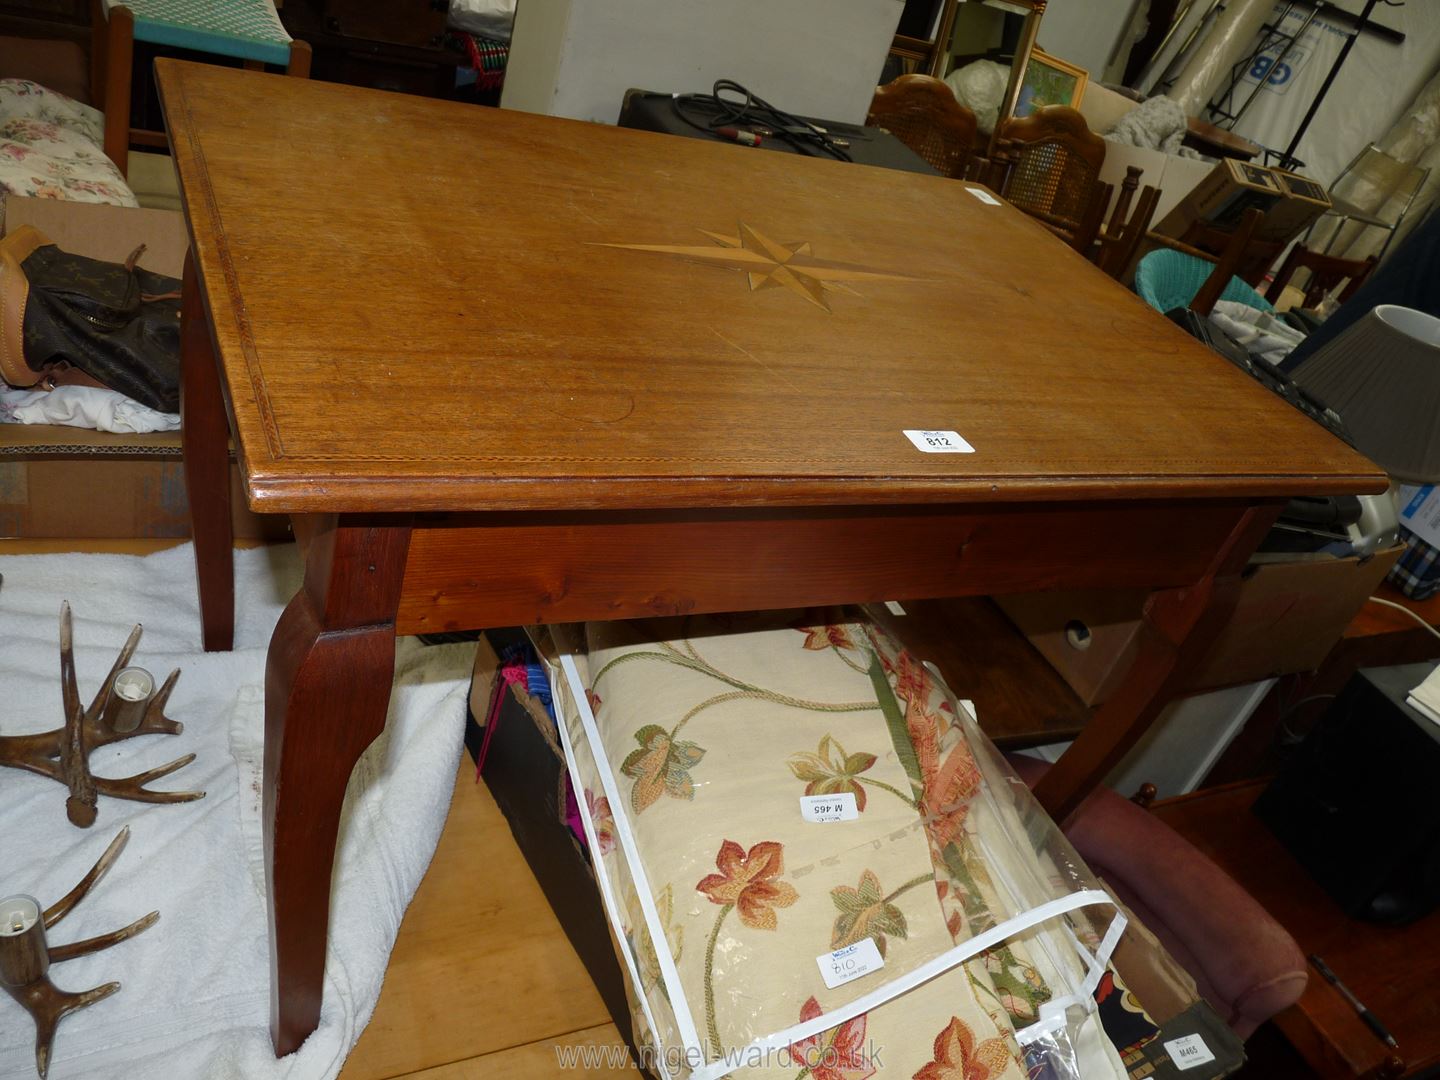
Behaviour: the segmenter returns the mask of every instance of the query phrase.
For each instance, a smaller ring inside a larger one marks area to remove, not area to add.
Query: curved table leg
[[[1279,506],[1250,508],[1244,512],[1200,580],[1188,587],[1155,591],[1147,601],[1141,623],[1135,659],[1123,682],[1095,713],[1087,726],[1035,787],[1034,796],[1057,823],[1064,823],[1123,758],[1165,708],[1186,686],[1191,675],[1233,613],[1239,596],[1240,574],[1278,515]]]
[[[181,400],[184,471],[196,559],[203,648],[207,651],[229,651],[233,645],[234,599],[233,544],[230,502],[229,430],[219,373],[201,289],[192,255],[187,254],[184,266],[181,321]]]
[[[408,518],[357,520],[330,517],[321,524],[308,553],[304,585],[286,608],[272,638],[267,659],[263,817],[270,919],[272,1038],[277,1057],[297,1049],[318,1024],[323,991],[332,865],[343,796],[354,762],[384,727],[394,671],[395,617],[411,533]]]

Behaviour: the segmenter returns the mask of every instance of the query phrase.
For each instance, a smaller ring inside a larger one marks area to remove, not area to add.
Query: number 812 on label
[[[926,453],[974,453],[974,448],[954,430],[906,429],[902,434],[919,450]]]

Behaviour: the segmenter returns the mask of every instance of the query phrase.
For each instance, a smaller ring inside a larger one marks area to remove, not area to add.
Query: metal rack
[[[1262,91],[1266,81],[1285,60],[1313,23],[1317,15],[1326,5],[1321,1],[1308,6],[1298,30],[1292,33],[1284,32],[1283,27],[1298,4],[1294,0],[1288,0],[1279,17],[1265,24],[1258,43],[1246,58],[1232,67],[1229,81],[1206,108],[1211,123],[1232,130]],[[1247,76],[1257,76],[1255,88],[1236,106],[1236,92]],[[1274,59],[1267,62],[1266,54],[1278,45],[1280,50]]]

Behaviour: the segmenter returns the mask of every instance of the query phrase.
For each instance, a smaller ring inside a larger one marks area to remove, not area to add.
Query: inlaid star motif
[[[789,289],[828,312],[831,310],[824,297],[825,291],[840,291],[858,295],[847,283],[862,280],[917,280],[906,275],[869,270],[859,266],[815,258],[810,242],[780,243],[772,240],[750,226],[740,222],[737,237],[702,229],[697,230],[720,246],[685,245],[601,244],[597,246],[670,255],[701,263],[744,272],[752,291],[778,287]]]

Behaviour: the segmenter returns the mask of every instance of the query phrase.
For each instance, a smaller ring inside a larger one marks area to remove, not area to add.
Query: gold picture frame
[[[1031,52],[1013,111],[1015,117],[1028,116],[1039,108],[1048,105],[1064,105],[1077,109],[1083,99],[1088,81],[1088,72],[1082,68],[1047,54],[1037,47]]]

